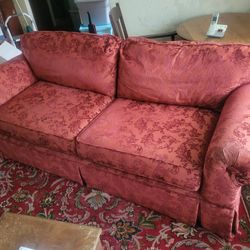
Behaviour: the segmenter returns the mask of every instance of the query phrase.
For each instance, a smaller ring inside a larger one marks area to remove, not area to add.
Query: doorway
[[[67,0],[29,0],[32,11],[37,25],[38,30],[59,30],[72,31],[74,30],[74,26],[70,16],[68,2]]]

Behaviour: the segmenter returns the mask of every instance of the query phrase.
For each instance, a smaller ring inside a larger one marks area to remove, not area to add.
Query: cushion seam
[[[114,151],[118,153],[132,155],[132,156],[136,156],[151,160],[156,161],[160,163],[168,164],[173,166],[176,167],[182,167],[179,165],[174,164],[167,162],[165,162],[165,161],[152,158],[141,155],[136,154],[132,153],[124,152],[118,150],[105,147],[101,146],[93,145],[86,143],[82,142],[78,140],[77,142],[87,146],[90,147],[94,147],[107,150],[110,151]],[[80,154],[79,156],[81,156]],[[197,165],[198,167],[198,164]]]

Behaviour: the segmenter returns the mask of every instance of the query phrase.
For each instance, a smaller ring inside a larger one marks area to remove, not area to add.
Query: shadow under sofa
[[[4,64],[0,68],[0,86],[3,90],[0,96],[0,151],[4,156],[39,168],[47,171],[110,193],[163,213],[190,225],[198,223],[225,238],[229,238],[238,231],[238,210],[241,186],[249,182],[250,155],[249,151],[250,87],[248,83],[250,78],[250,47],[246,45],[239,45],[180,42],[161,43],[135,38],[123,41],[113,36],[102,36],[64,32],[33,32],[22,37],[21,44],[24,55]]]

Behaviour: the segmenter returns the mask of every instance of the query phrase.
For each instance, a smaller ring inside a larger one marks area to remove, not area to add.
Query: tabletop
[[[10,213],[7,212],[0,217],[0,249],[8,250],[19,249],[21,246],[37,250],[52,249],[69,250],[67,249],[82,250],[101,250],[102,248],[100,240],[101,230],[100,228],[75,224],[51,220],[39,217]]]
[[[206,34],[208,30],[210,23],[211,19],[211,15],[207,15],[203,16],[195,17],[181,23],[177,28],[177,34],[181,37],[186,40],[197,41],[211,41],[215,42],[236,43],[250,43],[250,13],[221,13],[219,19],[218,24],[224,24],[228,25],[228,27],[223,38],[215,38],[207,37]]]

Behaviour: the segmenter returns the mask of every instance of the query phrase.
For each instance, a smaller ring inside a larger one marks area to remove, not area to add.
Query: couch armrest
[[[234,208],[239,201],[240,196],[241,186],[245,184],[250,184],[250,83],[239,88],[230,95],[226,101],[221,114],[206,155],[203,177],[202,191],[202,197],[209,202],[228,208]]]
[[[8,61],[2,64],[0,64],[0,105],[4,104],[6,102],[19,93],[32,84],[36,81],[36,78],[32,72],[27,62],[23,56],[22,55],[17,57],[10,61]]]

